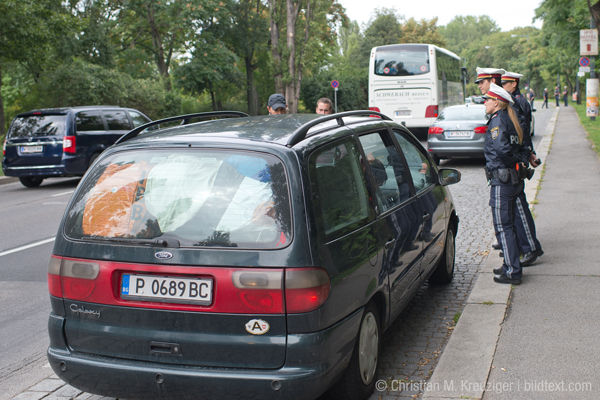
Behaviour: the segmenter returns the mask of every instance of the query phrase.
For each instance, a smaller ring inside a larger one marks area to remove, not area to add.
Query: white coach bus
[[[464,104],[466,76],[466,69],[462,67],[461,58],[449,51],[430,44],[397,44],[376,47],[371,50],[369,73],[369,108],[374,111],[379,111],[409,128],[429,128],[433,123],[442,109],[446,106]]]

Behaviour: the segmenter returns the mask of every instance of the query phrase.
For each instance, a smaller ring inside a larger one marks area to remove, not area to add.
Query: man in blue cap
[[[272,94],[269,98],[267,106],[268,111],[270,115],[286,114],[287,106],[285,97],[281,94]]]

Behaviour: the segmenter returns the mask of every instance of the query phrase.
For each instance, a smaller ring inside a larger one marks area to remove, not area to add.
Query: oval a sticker
[[[251,320],[247,323],[245,325],[246,330],[250,333],[256,335],[261,335],[267,332],[270,328],[270,326],[266,321],[258,319],[254,319],[252,320]]]

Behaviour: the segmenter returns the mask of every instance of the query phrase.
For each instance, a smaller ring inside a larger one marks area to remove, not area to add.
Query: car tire
[[[453,280],[455,267],[455,227],[450,223],[446,237],[446,241],[443,254],[436,268],[427,281],[432,284],[445,284],[450,282]]]
[[[95,153],[90,156],[88,164],[88,170],[99,156],[101,154],[99,153]]]
[[[439,165],[441,161],[440,157],[436,156],[432,156],[433,160],[436,165]]]
[[[19,179],[22,185],[29,188],[38,187],[40,186],[44,179],[43,177],[20,177]]]
[[[349,363],[343,375],[329,390],[329,395],[336,400],[365,400],[371,396],[375,387],[380,356],[381,346],[381,329],[379,313],[377,307],[373,303],[369,303],[364,310],[352,355]]]

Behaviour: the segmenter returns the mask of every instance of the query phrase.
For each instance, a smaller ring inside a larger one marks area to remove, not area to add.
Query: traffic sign
[[[331,86],[335,89],[337,89],[339,86],[339,82],[337,80],[333,80],[331,83]]]
[[[579,61],[579,65],[582,67],[588,67],[590,64],[590,59],[587,57],[581,57]]]
[[[587,30],[580,30],[580,55],[584,56],[585,55],[598,55],[598,29],[589,29]]]

